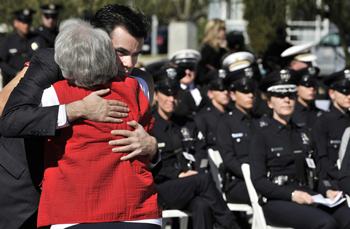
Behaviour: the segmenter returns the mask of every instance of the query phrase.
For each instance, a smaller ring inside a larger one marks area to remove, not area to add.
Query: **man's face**
[[[295,60],[292,60],[291,65],[291,69],[295,70],[295,71],[305,68],[312,65],[310,64],[312,63],[303,62]]]
[[[178,64],[179,68],[184,69],[186,75],[182,78],[180,79],[180,83],[184,85],[189,86],[194,82],[196,70],[197,65],[194,63],[182,63]]]
[[[223,106],[227,105],[229,102],[228,91],[226,90],[221,91],[215,90],[208,90],[208,95],[210,99],[211,99],[213,103],[216,103]]]
[[[350,108],[350,94],[344,94],[336,90],[329,89],[329,94],[332,100],[333,100],[334,106],[335,106],[339,109],[341,109],[345,110]]]
[[[17,29],[17,31],[19,35],[23,36],[27,35],[30,31],[31,23],[24,23],[20,21],[16,20],[14,20],[14,25]]]
[[[142,47],[144,42],[144,38],[136,38],[131,35],[123,26],[118,26],[111,32],[110,36],[112,40],[113,45],[116,52],[117,59],[116,62],[118,69],[118,75],[123,76],[129,76],[134,67],[137,62],[138,58],[142,51]]]
[[[49,15],[51,14],[45,15],[43,14],[41,15],[44,26],[50,29],[55,28],[57,24],[57,15]]]

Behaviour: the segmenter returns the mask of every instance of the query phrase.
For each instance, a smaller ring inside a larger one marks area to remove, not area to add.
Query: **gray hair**
[[[59,33],[55,41],[55,61],[59,66],[65,78],[79,87],[90,88],[96,85],[103,84],[105,83],[117,75],[116,56],[114,48],[111,40],[107,33],[101,29],[93,28],[89,23],[79,19],[67,19],[60,24]]]

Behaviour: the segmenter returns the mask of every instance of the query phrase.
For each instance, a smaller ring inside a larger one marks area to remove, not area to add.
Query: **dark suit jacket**
[[[45,49],[37,51],[30,62],[30,66],[25,75],[11,94],[2,114],[0,121],[0,132],[3,137],[0,142],[0,204],[0,228],[18,228],[31,215],[37,210],[40,193],[38,191],[38,186],[42,179],[44,142],[45,137],[50,137],[55,136],[56,132],[58,109],[59,106],[43,107],[38,107],[41,102],[43,90],[59,80],[63,79],[62,73],[54,60],[54,49]],[[142,70],[136,69],[132,72],[135,75],[145,74]],[[161,164],[159,163],[151,172],[158,171]],[[16,140],[9,137],[18,137]],[[149,84],[149,89],[153,86]],[[7,197],[11,194],[11,198]]]
[[[174,112],[174,114],[181,116],[186,116],[192,119],[195,117],[198,111],[209,104],[210,104],[210,101],[207,95],[207,88],[197,86],[196,88],[198,89],[202,97],[202,99],[199,105],[197,107],[195,101],[190,91],[188,90],[181,90],[179,91],[178,100],[178,104]]]
[[[39,185],[42,179],[43,169],[43,160],[44,138],[11,138],[9,137],[40,136],[54,136],[56,131],[56,124],[57,120],[58,106],[37,109],[40,103],[43,90],[59,79],[63,79],[58,67],[53,58],[53,49],[46,50],[40,50],[32,59],[30,63],[30,67],[25,75],[18,85],[13,91],[4,109],[4,112],[1,118],[0,129],[2,135],[0,143],[0,228],[19,228],[37,209],[40,197],[40,190]]]

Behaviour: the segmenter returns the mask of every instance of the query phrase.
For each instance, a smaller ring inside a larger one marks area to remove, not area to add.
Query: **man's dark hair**
[[[151,27],[150,22],[144,13],[138,9],[139,8],[134,9],[128,6],[117,4],[110,4],[105,6],[104,6],[96,12],[94,16],[91,21],[91,23],[94,27],[103,29],[110,35],[113,30],[118,26],[124,27],[133,37],[138,38],[142,38],[146,39],[150,31]]]

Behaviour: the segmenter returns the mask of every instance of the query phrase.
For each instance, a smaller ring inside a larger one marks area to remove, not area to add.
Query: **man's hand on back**
[[[130,110],[125,103],[114,100],[108,100],[101,98],[110,92],[110,89],[103,89],[93,92],[82,100],[77,101],[70,103],[66,105],[66,110],[68,122],[71,122],[79,118],[83,118],[91,121],[104,122],[118,123],[122,123],[122,120],[119,118],[123,118],[127,117]]]

